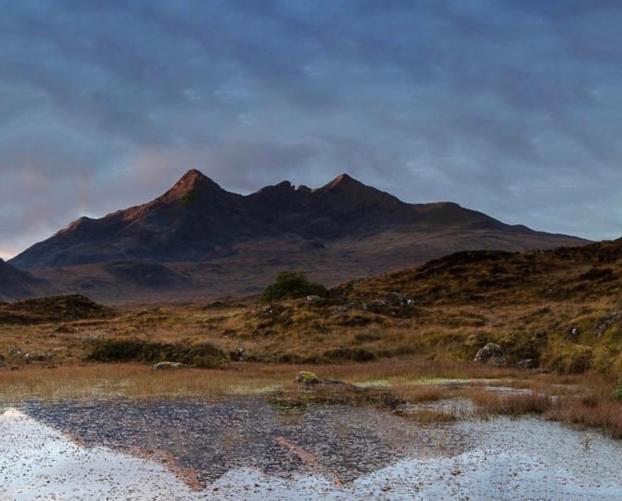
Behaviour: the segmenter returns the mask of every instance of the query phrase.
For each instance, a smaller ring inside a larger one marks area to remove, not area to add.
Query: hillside
[[[44,280],[35,277],[29,273],[18,269],[12,266],[0,259],[0,301],[4,301],[44,295],[53,293],[54,289],[49,283]]]
[[[538,301],[580,301],[618,297],[622,287],[622,239],[580,247],[531,252],[475,251],[461,252],[431,261],[420,267],[347,283],[335,289],[337,294],[344,294],[351,298],[364,299],[392,292],[398,292],[412,298],[418,305],[437,305],[461,303],[500,305],[507,303],[517,304]]]
[[[537,232],[525,227],[508,225],[479,212],[463,208],[454,203],[408,204],[387,193],[365,185],[345,174],[316,190],[284,182],[245,196],[226,191],[200,172],[192,169],[167,192],[149,203],[113,213],[100,219],[81,218],[50,238],[26,250],[11,261],[12,265],[47,279],[67,291],[83,293],[102,299],[129,297],[153,298],[256,293],[281,269],[301,269],[330,284],[415,265],[456,251],[478,249],[515,250],[542,249],[585,244],[580,238]]]

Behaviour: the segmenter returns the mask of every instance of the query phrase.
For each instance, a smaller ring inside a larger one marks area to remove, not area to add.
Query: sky
[[[169,188],[185,171],[196,167],[228,190],[246,193],[286,179],[295,184],[320,186],[342,172],[412,202],[450,200],[508,222],[595,239],[622,237],[622,3],[618,0],[117,0],[0,0],[0,257],[8,258],[84,215],[95,217],[149,200]]]

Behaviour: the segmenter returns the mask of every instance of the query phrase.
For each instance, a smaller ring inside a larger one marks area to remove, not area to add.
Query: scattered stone
[[[245,350],[244,348],[239,348],[235,350],[234,350],[229,353],[229,358],[233,361],[242,361],[244,360]]]
[[[539,364],[537,359],[531,358],[527,359],[520,360],[517,364],[517,368],[518,367],[522,369],[534,369],[538,368]]]
[[[415,303],[413,299],[402,294],[397,292],[392,292],[387,298],[386,302],[394,306],[411,306]]]
[[[153,370],[164,370],[179,369],[184,367],[184,364],[178,362],[174,362],[165,361],[161,362],[160,362],[153,365]]]
[[[23,358],[24,362],[28,363],[35,362],[43,362],[50,361],[52,357],[51,354],[47,353],[31,353],[29,352],[24,354],[22,358]]]

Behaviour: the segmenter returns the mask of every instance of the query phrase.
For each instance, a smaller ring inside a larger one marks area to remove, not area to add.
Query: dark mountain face
[[[257,239],[295,236],[314,241],[329,241],[347,237],[358,238],[400,227],[432,231],[453,226],[496,229],[501,231],[530,232],[524,229],[513,229],[487,216],[449,203],[414,205],[403,203],[393,196],[365,185],[344,174],[319,189],[292,186],[289,182],[267,187],[247,197],[225,191],[199,171],[193,170],[185,175],[167,192],[152,202],[114,213],[97,220],[82,218],[49,239],[32,247],[14,259],[12,264],[25,269],[56,267],[129,260],[153,260],[162,262],[205,261],[234,254],[236,244]],[[573,239],[559,237],[559,243],[572,243]]]
[[[19,270],[0,259],[0,300],[11,300],[18,299],[51,293],[53,288],[45,281],[36,278],[27,272]]]
[[[345,174],[320,188],[296,187],[287,181],[244,196],[226,191],[199,171],[190,170],[168,191],[149,203],[113,213],[99,219],[82,218],[47,240],[35,245],[12,260],[11,264],[21,269],[34,271],[51,280],[63,280],[73,272],[78,275],[69,285],[71,291],[82,292],[79,283],[88,288],[88,293],[116,285],[123,291],[129,282],[139,288],[159,290],[191,287],[209,291],[214,289],[213,277],[218,274],[218,293],[252,292],[263,285],[277,269],[290,268],[305,269],[331,282],[414,265],[460,250],[484,249],[507,250],[545,249],[587,243],[577,238],[536,232],[522,226],[509,226],[484,214],[451,203],[407,204],[389,194],[363,184]],[[74,270],[55,274],[53,270]]]

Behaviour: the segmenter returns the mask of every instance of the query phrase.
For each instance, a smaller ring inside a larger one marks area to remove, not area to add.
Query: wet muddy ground
[[[259,396],[212,401],[201,400],[61,402],[57,403],[23,402],[0,412],[0,499],[294,499],[622,499],[622,444],[604,438],[596,432],[576,430],[552,423],[529,418],[514,420],[499,418],[483,421],[465,416],[455,423],[426,425],[371,407],[313,404],[304,409],[282,409]],[[468,403],[443,401],[423,406],[468,410]]]

